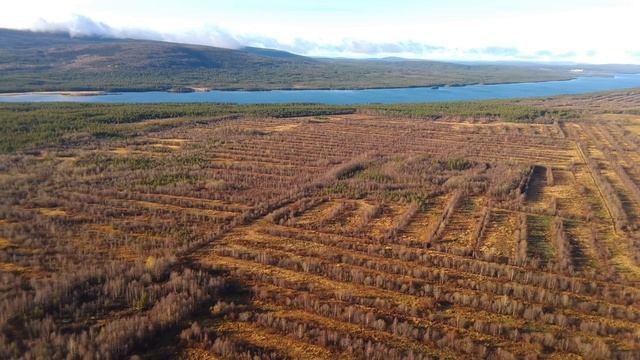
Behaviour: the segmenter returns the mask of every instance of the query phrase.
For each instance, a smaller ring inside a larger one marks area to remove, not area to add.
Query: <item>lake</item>
[[[531,83],[484,85],[475,85],[433,88],[429,87],[386,89],[348,90],[289,90],[267,91],[217,91],[186,93],[155,92],[127,92],[90,96],[77,96],[53,94],[38,94],[0,95],[0,102],[59,102],[121,103],[223,102],[244,104],[251,103],[297,103],[295,102],[334,104],[402,103],[460,101],[533,97],[542,97],[569,94],[577,94],[640,87],[640,74],[626,74],[610,77],[580,77],[574,80]]]

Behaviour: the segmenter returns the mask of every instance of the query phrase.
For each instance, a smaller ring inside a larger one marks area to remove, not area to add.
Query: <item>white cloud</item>
[[[252,0],[241,3],[224,0],[209,2],[182,0],[179,7],[174,1],[128,0],[68,0],[50,1],[23,0],[9,2],[0,13],[0,27],[26,28],[69,31],[74,37],[84,35],[125,37],[172,41],[235,48],[245,45],[275,48],[313,56],[377,57],[396,56],[442,60],[555,60],[598,63],[613,62],[640,63],[640,47],[633,37],[637,31],[635,18],[640,11],[640,1],[626,0],[571,0],[560,2],[550,0],[478,2],[466,0],[443,4],[400,0],[394,7],[385,2],[373,1],[369,7],[362,0],[346,3],[329,0],[312,4],[283,0],[268,3]],[[46,18],[33,24],[35,15]]]
[[[166,40],[164,36],[157,32],[144,29],[128,28],[118,29],[110,26],[104,22],[96,21],[86,16],[74,14],[69,20],[58,22],[51,22],[44,19],[39,19],[29,28],[34,31],[47,32],[66,32],[72,37],[86,37],[123,38],[127,38],[151,40]]]

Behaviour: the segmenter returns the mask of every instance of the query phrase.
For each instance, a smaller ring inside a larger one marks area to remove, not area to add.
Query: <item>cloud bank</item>
[[[116,29],[103,22],[96,21],[88,17],[80,15],[74,15],[70,20],[63,22],[50,22],[44,19],[40,19],[32,26],[30,30],[38,32],[60,32],[67,33],[72,37],[91,37],[114,38],[128,38],[150,40],[165,40],[162,34],[149,30],[129,28],[127,29]]]
[[[219,27],[211,25],[178,33],[164,33],[147,29],[131,28],[117,28],[82,15],[74,15],[70,20],[63,22],[51,22],[41,19],[30,28],[34,31],[47,32],[64,32],[73,37],[88,37],[121,38],[164,41],[238,49],[247,46],[268,48],[286,51],[301,55],[323,57],[381,58],[388,57],[398,57],[422,59],[464,61],[570,61],[591,62],[599,53],[594,50],[579,52],[575,51],[557,52],[542,49],[527,52],[515,47],[492,46],[486,47],[461,48],[421,43],[417,41],[377,42],[359,39],[343,39],[336,43],[321,43],[298,38],[290,42],[282,42],[275,38],[250,34],[234,34]],[[630,53],[629,55],[640,59],[640,53]]]

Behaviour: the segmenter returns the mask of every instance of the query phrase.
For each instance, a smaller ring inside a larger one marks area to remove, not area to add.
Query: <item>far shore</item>
[[[248,87],[242,86],[238,87],[220,86],[178,86],[170,88],[163,87],[157,88],[119,88],[111,90],[82,90],[78,91],[70,90],[32,91],[16,91],[4,92],[0,91],[0,97],[35,95],[88,96],[111,95],[125,93],[159,92],[172,93],[204,93],[213,91],[230,92],[260,92],[283,91],[338,91],[347,90],[351,91],[372,90],[387,90],[400,89],[429,88],[435,90],[443,88],[452,88],[485,85],[489,86],[498,85],[521,84],[534,84],[539,83],[572,81],[581,78],[611,78],[621,74],[582,74],[579,76],[574,75],[555,79],[546,79],[522,81],[500,81],[448,83],[440,83],[405,85],[363,86],[333,86],[329,87],[304,84],[297,84],[292,86],[272,87]],[[623,73],[626,75],[640,75],[640,73]]]
[[[0,93],[0,95],[5,96],[11,96],[32,95],[52,95],[75,96],[91,96],[104,95],[109,93],[105,91],[30,91],[28,92],[20,92]]]
[[[131,88],[129,89],[121,88],[113,90],[99,90],[69,91],[63,90],[41,91],[27,91],[21,92],[17,91],[5,92],[0,92],[0,96],[39,95],[87,96],[106,95],[117,93],[161,92],[172,93],[200,93],[214,91],[237,92],[259,92],[282,91],[308,91],[347,90],[359,91],[360,90],[386,90],[401,89],[424,88],[433,88],[431,89],[462,87],[478,85],[499,85],[548,82],[561,81],[567,81],[576,80],[576,76],[563,78],[522,81],[510,81],[454,83],[439,83],[406,85],[368,86],[337,86],[327,87],[323,86],[301,85],[274,87],[235,87],[223,86],[219,87],[195,86],[181,86],[169,88]]]

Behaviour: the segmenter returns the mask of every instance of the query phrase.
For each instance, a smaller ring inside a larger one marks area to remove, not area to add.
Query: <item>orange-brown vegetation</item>
[[[37,151],[1,155],[0,194],[0,358],[122,358],[133,355],[209,359],[559,359],[637,359],[640,353],[640,183],[638,118],[605,113],[622,103],[637,110],[638,94],[598,96],[579,119],[515,125],[494,118],[430,120],[376,114],[373,110],[320,118],[235,117],[214,122],[188,122],[122,137],[73,142]],[[582,99],[537,100],[536,106],[582,106]]]

